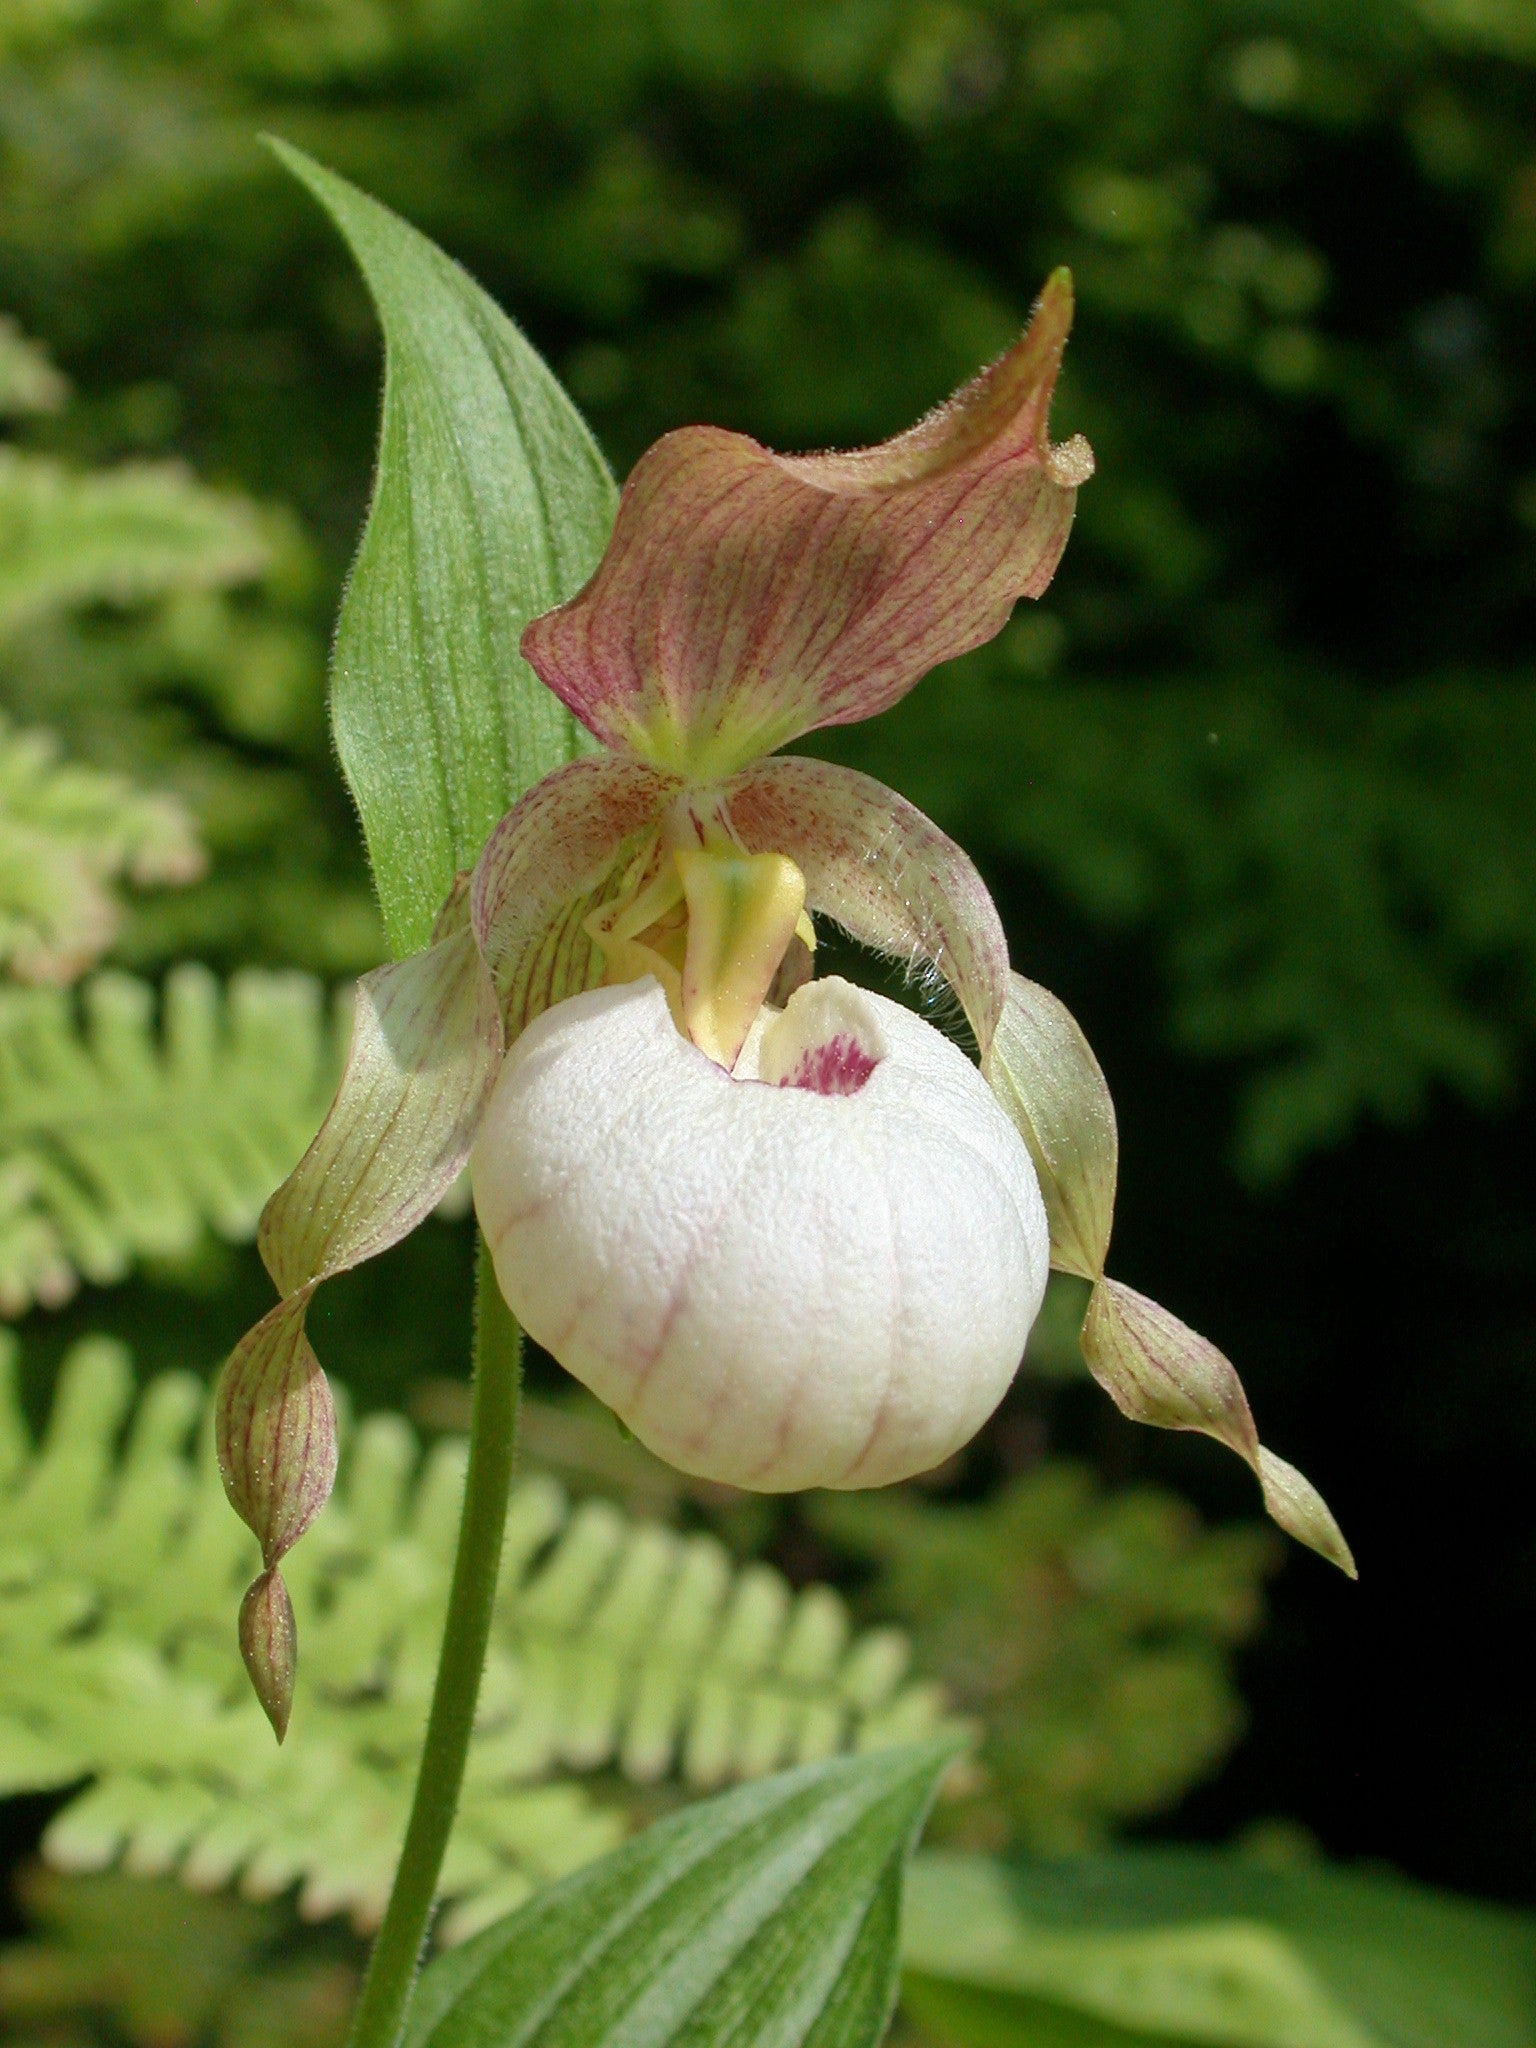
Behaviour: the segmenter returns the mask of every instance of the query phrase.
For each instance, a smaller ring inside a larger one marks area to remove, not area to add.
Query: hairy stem
[[[395,2048],[403,2031],[461,1787],[486,1652],[500,1562],[515,1438],[521,1370],[521,1332],[501,1298],[483,1242],[478,1253],[473,1398],[466,1484],[446,1621],[428,1724],[406,1835],[389,1902],[372,1951],[348,2040],[348,2048]]]

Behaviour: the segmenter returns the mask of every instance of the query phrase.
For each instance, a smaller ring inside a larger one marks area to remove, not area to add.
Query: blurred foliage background
[[[666,1492],[544,1376],[546,1460],[769,1557],[797,1583],[832,1577],[864,1618],[910,1629],[922,1669],[990,1729],[983,1779],[944,1822],[968,1846],[1080,1847],[1133,1822],[1208,1838],[1287,1815],[1337,1854],[1388,1858],[1421,1877],[1528,1901],[1536,1789],[1520,1651],[1536,1607],[1536,1216],[1529,1081],[1536,968],[1536,16],[1526,0],[9,0],[0,9],[0,1218],[0,1308],[18,1321],[34,1423],[66,1346],[87,1329],[130,1338],[142,1369],[209,1368],[267,1299],[248,1237],[263,1195],[299,1146],[335,1053],[326,992],[378,958],[379,928],[323,718],[325,636],[365,502],[376,419],[379,341],[363,289],[326,225],[254,139],[271,128],[363,183],[446,245],[526,327],[589,415],[619,474],[658,431],[701,417],[792,447],[868,442],[908,423],[1009,341],[1052,265],[1073,265],[1080,307],[1054,426],[1088,433],[1100,460],[1056,585],[990,646],[827,748],[900,786],[976,853],[1000,899],[1017,963],[1071,1002],[1110,1073],[1125,1146],[1117,1268],[1218,1340],[1242,1368],[1267,1439],[1319,1481],[1363,1561],[1359,1591],[1294,1558],[1259,1605],[1277,1556],[1252,1522],[1244,1476],[1208,1446],[1123,1427],[1079,1374],[1055,1324],[991,1430],[957,1467],[894,1497],[765,1508]],[[361,1405],[454,1422],[469,1290],[462,1218],[327,1291],[318,1339]],[[52,1809],[8,1808],[23,1849]],[[328,1961],[294,1999],[332,1998]]]

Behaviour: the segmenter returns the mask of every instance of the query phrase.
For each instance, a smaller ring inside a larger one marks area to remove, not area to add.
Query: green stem
[[[461,1787],[487,1647],[500,1562],[515,1439],[521,1368],[521,1331],[500,1296],[483,1242],[477,1264],[474,1381],[466,1484],[448,1608],[432,1702],[408,1826],[387,1909],[377,1935],[348,2038],[348,2048],[395,2048],[402,2035]]]

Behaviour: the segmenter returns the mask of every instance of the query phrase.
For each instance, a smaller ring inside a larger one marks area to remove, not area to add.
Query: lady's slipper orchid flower
[[[241,1641],[257,1690],[281,1735],[292,1687],[293,1623],[278,1565],[327,1497],[335,1466],[334,1411],[303,1322],[317,1284],[398,1241],[437,1204],[466,1163],[500,1287],[526,1328],[663,1456],[687,1470],[759,1489],[880,1484],[933,1466],[976,1432],[1013,1378],[1052,1263],[1094,1283],[1083,1339],[1088,1365],[1129,1415],[1221,1436],[1254,1465],[1275,1519],[1349,1569],[1343,1537],[1308,1482],[1260,1447],[1236,1374],[1221,1355],[1152,1303],[1103,1277],[1116,1167],[1114,1112],[1078,1027],[1049,994],[1011,973],[997,912],[965,852],[900,796],[852,770],[772,752],[810,729],[868,718],[901,698],[930,668],[995,636],[1020,596],[1039,596],[1054,573],[1092,457],[1081,438],[1051,447],[1046,415],[1071,317],[1070,280],[1057,272],[1017,345],[946,405],[897,439],[858,453],[786,458],[725,430],[686,427],[654,445],[628,479],[605,557],[582,592],[526,628],[523,654],[601,746],[544,778],[508,812],[448,901],[428,950],[363,979],[347,1066],[326,1125],[264,1214],[259,1243],[282,1300],[236,1349],[220,1382],[219,1449],[229,1496],[262,1542],[265,1566],[241,1609]],[[949,985],[975,1037],[981,1068],[915,1014],[834,978],[812,979],[816,915]]]

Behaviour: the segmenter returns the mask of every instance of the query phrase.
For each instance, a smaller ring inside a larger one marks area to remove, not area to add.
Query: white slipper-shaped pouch
[[[1046,1216],[1028,1149],[977,1070],[943,1034],[899,1005],[830,976],[797,990],[782,1013],[764,1012],[729,1074],[680,1033],[654,979],[579,994],[539,1016],[507,1053],[471,1160],[475,1202],[504,1296],[531,1335],[661,1457],[691,1473],[761,1491],[882,1485],[931,1468],[968,1440],[995,1408],[1015,1374],[1045,1289],[1049,1257]]]

